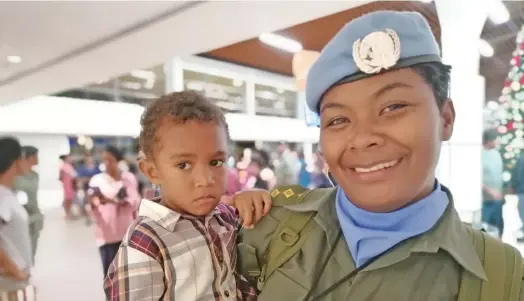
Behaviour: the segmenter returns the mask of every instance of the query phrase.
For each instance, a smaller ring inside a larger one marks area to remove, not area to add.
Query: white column
[[[164,67],[165,79],[165,93],[179,92],[184,90],[183,75],[183,69],[182,65],[183,63],[181,59],[177,57],[173,57],[165,63]]]
[[[256,115],[256,105],[255,86],[254,77],[249,75],[246,79],[245,88],[245,96],[246,114],[249,115]]]
[[[490,0],[477,0],[474,5],[469,1],[445,0],[437,0],[436,4],[442,32],[442,47],[444,63],[452,65],[451,84],[451,99],[453,100],[456,112],[456,120],[452,139],[443,146],[437,171],[437,175],[442,183],[450,188],[454,196],[455,206],[464,221],[472,222],[478,218],[478,213],[481,207],[481,188],[482,174],[481,157],[483,122],[482,124],[485,95],[485,87],[484,78],[479,75],[479,41],[481,32],[487,17],[487,10]]]
[[[301,91],[297,92],[297,103],[296,118],[300,119],[304,121],[305,124],[306,122],[305,118],[306,100],[305,93],[304,91]]]

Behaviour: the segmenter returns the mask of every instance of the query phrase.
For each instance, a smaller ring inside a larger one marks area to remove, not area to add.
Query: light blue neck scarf
[[[438,183],[436,183],[434,191],[424,199],[396,211],[388,213],[379,213],[369,212],[359,208],[352,203],[346,196],[342,189],[338,188],[336,200],[336,208],[337,214],[341,228],[356,266],[359,267],[392,247],[405,240],[430,230],[437,222],[443,214],[449,203],[449,199]]]

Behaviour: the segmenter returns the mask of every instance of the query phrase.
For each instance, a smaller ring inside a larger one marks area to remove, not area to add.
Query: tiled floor
[[[60,210],[56,209],[46,212],[46,219],[37,254],[35,269],[33,273],[33,280],[37,288],[37,301],[101,301],[105,300],[102,288],[102,267],[98,251],[94,241],[93,229],[85,225],[85,221],[79,220],[66,223]]]
[[[102,269],[97,247],[94,242],[93,229],[85,225],[84,221],[80,220],[66,223],[62,217],[62,212],[57,209],[52,209],[46,213],[46,221],[39,246],[34,274],[34,281],[38,290],[38,301],[103,301],[104,297],[102,289]],[[505,241],[516,245],[514,233],[520,226],[515,200],[509,200],[504,210],[506,229],[504,237]],[[524,251],[524,246],[519,246],[521,251]]]

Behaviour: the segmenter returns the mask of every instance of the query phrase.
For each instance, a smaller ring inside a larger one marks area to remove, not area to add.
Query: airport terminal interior
[[[104,172],[108,145],[120,151],[118,167],[134,175],[141,198],[151,199],[158,190],[139,169],[141,150],[139,146],[140,119],[145,107],[164,94],[191,90],[205,96],[223,111],[230,130],[230,156],[226,162],[242,184],[240,190],[256,187],[271,189],[280,183],[281,166],[288,166],[288,181],[311,188],[330,187],[319,143],[318,115],[306,106],[306,76],[326,45],[345,24],[363,15],[380,10],[418,12],[426,19],[437,41],[444,63],[452,66],[450,92],[457,118],[451,139],[443,144],[436,173],[438,181],[453,191],[455,207],[462,221],[483,227],[491,235],[524,252],[524,198],[511,184],[518,175],[521,152],[524,148],[524,1],[483,0],[479,1],[436,0],[432,1],[59,1],[0,1],[0,136],[15,136],[23,147],[30,146],[37,150],[38,163],[31,168],[38,176],[37,202],[43,220],[30,279],[38,301],[105,301],[103,286],[104,276],[94,220],[86,202],[91,176]],[[493,148],[503,166],[498,180],[504,187],[497,194],[501,207],[499,217],[484,220],[486,168],[494,164],[483,153]],[[23,205],[30,201],[24,193],[16,195]]]

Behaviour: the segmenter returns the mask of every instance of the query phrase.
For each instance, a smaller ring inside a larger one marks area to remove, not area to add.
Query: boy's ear
[[[158,177],[158,172],[154,163],[146,158],[141,158],[138,162],[139,169],[141,170],[144,175],[148,178],[151,183],[156,185],[160,185],[160,181]]]

